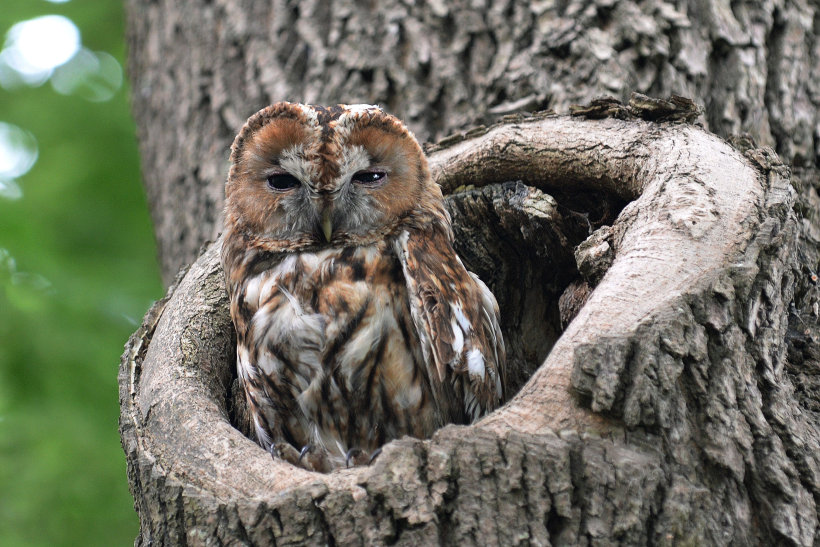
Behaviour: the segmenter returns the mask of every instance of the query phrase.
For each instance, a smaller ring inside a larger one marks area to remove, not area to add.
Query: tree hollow
[[[817,437],[798,412],[782,410],[773,424],[771,393],[761,389],[762,381],[788,389],[782,370],[785,307],[791,298],[795,225],[788,171],[768,148],[739,150],[694,125],[634,119],[591,119],[544,114],[511,120],[446,140],[430,149],[430,168],[446,194],[461,256],[498,296],[512,371],[509,403],[473,426],[446,426],[428,441],[406,438],[388,444],[373,466],[316,475],[275,460],[240,432],[243,413],[233,394],[234,345],[217,243],[210,245],[153,309],[127,345],[120,369],[121,433],[142,528],[137,543],[349,543],[575,543],[608,538],[626,543],[725,542],[726,536],[739,543],[761,537],[811,545],[817,521],[812,490],[819,481],[816,457]],[[571,321],[563,328],[559,299],[581,293]],[[756,446],[755,439],[775,429],[776,446]],[[809,479],[797,479],[796,469],[809,470]],[[784,477],[772,487],[773,469]]]

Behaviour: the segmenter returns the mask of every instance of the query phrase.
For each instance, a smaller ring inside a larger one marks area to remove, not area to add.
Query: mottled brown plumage
[[[470,423],[503,402],[504,346],[498,323],[497,303],[487,287],[465,268],[453,249],[453,234],[439,187],[433,182],[418,142],[399,120],[369,105],[313,106],[279,102],[253,115],[233,142],[232,165],[226,189],[226,226],[222,255],[237,335],[237,364],[259,443],[275,455],[309,468],[325,472],[344,465],[366,463],[381,445],[404,434],[424,438],[446,423]]]

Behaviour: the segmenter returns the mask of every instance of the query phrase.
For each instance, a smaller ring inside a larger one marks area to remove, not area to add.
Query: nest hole
[[[563,331],[559,300],[561,295],[579,285],[591,288],[578,271],[574,255],[575,248],[599,227],[611,224],[627,202],[613,195],[594,191],[579,193],[545,192],[519,181],[486,185],[479,188],[462,188],[445,197],[446,206],[453,220],[456,250],[468,269],[478,275],[490,288],[498,300],[507,353],[507,398],[514,396],[545,359]],[[230,367],[232,382],[227,394],[226,407],[231,423],[246,436],[255,440],[243,393],[237,377],[235,362]],[[236,339],[232,331],[234,354]]]
[[[457,251],[468,268],[479,276],[490,288],[498,300],[507,352],[507,398],[513,397],[545,359],[561,334],[566,323],[559,308],[559,300],[566,290],[588,295],[591,288],[579,273],[574,254],[575,248],[601,226],[611,224],[626,204],[621,198],[600,192],[578,192],[576,185],[573,193],[556,191],[549,194],[519,181],[488,185],[478,188],[462,188],[446,197],[447,208],[452,217]]]

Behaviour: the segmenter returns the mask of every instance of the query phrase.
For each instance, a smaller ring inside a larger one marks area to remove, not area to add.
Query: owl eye
[[[385,171],[360,171],[353,175],[352,181],[358,184],[366,186],[375,186],[381,184],[386,176]]]
[[[268,177],[267,182],[268,186],[275,191],[282,192],[295,188],[300,184],[298,179],[292,175],[285,173],[275,174]]]

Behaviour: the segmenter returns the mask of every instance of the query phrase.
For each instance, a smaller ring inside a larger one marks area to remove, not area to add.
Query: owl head
[[[289,251],[326,246],[363,245],[388,237],[405,222],[422,222],[431,215],[441,217],[443,210],[441,190],[431,179],[426,159],[416,139],[400,120],[371,105],[339,105],[327,107],[281,102],[265,108],[251,116],[233,143],[230,172],[226,188],[226,226],[242,234],[247,244],[270,251]]]

